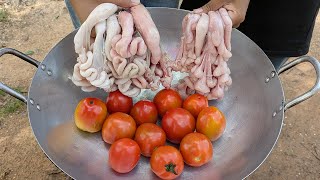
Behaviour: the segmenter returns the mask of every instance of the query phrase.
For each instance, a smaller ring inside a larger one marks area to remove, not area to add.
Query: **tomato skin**
[[[196,123],[194,118],[190,112],[182,108],[178,108],[167,111],[167,112],[162,119],[161,125],[166,134],[167,138],[170,142],[178,144],[182,140],[184,136],[192,132],[194,132]]]
[[[202,110],[199,114],[197,120],[196,127],[196,131],[205,135],[212,141],[214,141],[221,137],[225,129],[226,125],[226,120],[224,115],[217,107],[211,106]]]
[[[183,138],[180,144],[180,151],[183,157],[185,163],[191,166],[198,167],[203,165],[207,163],[212,159],[213,155],[213,147],[211,141],[204,135],[200,133],[195,132],[187,135]]]
[[[134,120],[130,115],[121,112],[118,112],[111,114],[105,121],[102,128],[102,134],[103,140],[107,143],[111,144],[118,140],[122,138],[133,138],[136,130],[136,124]]]
[[[123,94],[118,90],[115,91],[111,92],[110,92],[106,100],[107,108],[109,113],[111,114],[117,112],[122,112],[128,114],[129,114],[131,109],[133,105],[133,101],[132,98],[127,96]]]
[[[134,119],[136,121],[137,125],[140,125],[144,123],[156,123],[158,116],[158,112],[156,107],[154,103],[150,101],[145,100],[141,100],[136,103],[131,110],[130,114]]]
[[[184,164],[183,159],[181,154],[175,147],[169,146],[161,146],[154,150],[150,159],[150,165],[152,170],[156,175],[162,179],[174,179],[181,175],[184,169]]]
[[[108,114],[107,109],[107,108],[104,102],[97,98],[85,98],[81,100],[80,100],[74,112],[74,120],[76,125],[80,130],[92,133],[100,131],[105,120]]]
[[[127,173],[134,169],[136,165],[137,165],[140,158],[140,149],[138,145],[134,140],[128,138],[124,138],[114,142],[111,146],[109,150],[109,157],[108,162],[112,169],[117,172],[120,173]]]
[[[183,108],[187,110],[196,118],[197,118],[198,114],[205,108],[209,106],[208,104],[208,100],[205,96],[198,94],[194,94],[190,96],[189,96],[184,100],[183,104]]]
[[[150,157],[154,149],[160,146],[166,145],[165,144],[166,140],[166,136],[164,131],[163,131],[161,127],[157,126],[156,124],[150,123],[144,123],[137,128],[134,140],[137,142],[141,150],[141,154],[147,157]]]
[[[170,89],[164,89],[160,91],[159,91],[154,98],[153,102],[154,102],[158,110],[159,115],[162,116],[169,110],[176,108],[182,107],[182,99],[180,95],[177,91]]]

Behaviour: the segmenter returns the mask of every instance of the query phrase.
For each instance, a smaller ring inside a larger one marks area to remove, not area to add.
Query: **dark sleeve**
[[[193,11],[191,10],[199,8],[201,7],[207,3],[208,2],[210,1],[208,0],[183,0],[183,2],[181,4],[180,8],[183,9]]]
[[[272,56],[282,56],[291,57],[304,55],[308,53],[313,30],[320,3],[320,0],[309,0],[305,1],[297,0],[251,0],[249,6],[245,20],[238,29],[244,33],[262,48],[267,55]]]
[[[268,56],[282,56],[291,57],[304,55],[308,53],[311,39],[320,4],[320,0],[305,0],[307,1],[299,0],[251,0],[247,12],[245,20],[238,29],[251,39],[259,46],[261,47]],[[193,10],[202,6],[208,2],[208,0],[184,0],[181,6],[181,9]]]

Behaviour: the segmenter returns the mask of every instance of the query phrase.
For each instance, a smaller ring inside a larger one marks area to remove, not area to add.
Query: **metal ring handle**
[[[23,60],[37,67],[39,66],[40,62],[28,56],[21,52],[11,48],[1,48],[0,51],[0,57],[5,54],[11,54],[18,57]],[[6,93],[20,100],[25,103],[27,103],[27,99],[25,96],[9,87],[1,82],[0,83],[0,90],[4,91]]]
[[[301,56],[292,61],[281,66],[278,72],[278,74],[280,74],[297,65],[304,62],[308,62],[312,64],[315,70],[316,74],[316,82],[315,84],[310,90],[303,94],[299,96],[284,104],[284,110],[286,110],[308,99],[318,92],[320,89],[320,64],[318,60],[313,57],[309,56]]]

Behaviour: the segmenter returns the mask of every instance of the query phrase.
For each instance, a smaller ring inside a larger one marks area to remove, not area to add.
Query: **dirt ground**
[[[319,131],[320,127],[319,117],[320,109],[319,103],[320,97],[319,93],[312,98],[288,110],[285,114],[285,120],[280,138],[275,148],[272,153],[259,169],[251,175],[248,179],[320,179],[320,135]],[[20,51],[29,53],[34,58],[41,61],[52,47],[65,36],[73,30],[73,27],[66,8],[63,1],[55,0],[0,0],[0,47],[7,47],[14,48]],[[26,110],[26,106],[1,92],[0,97],[0,179],[68,179],[68,176],[55,167],[46,157],[38,145],[30,127]],[[3,82],[23,93],[27,92],[28,86],[35,71],[34,67],[11,56],[3,56],[0,61],[0,82]],[[315,81],[314,73],[310,65],[304,64],[280,76],[285,90],[286,98],[290,99],[311,87]],[[316,25],[309,54],[320,60],[319,46],[320,48],[320,15]]]

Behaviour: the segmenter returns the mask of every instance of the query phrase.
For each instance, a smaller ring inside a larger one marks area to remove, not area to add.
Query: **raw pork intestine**
[[[172,88],[178,90],[183,97],[196,93],[204,95],[210,100],[223,98],[225,92],[232,83],[231,74],[227,64],[228,59],[232,56],[231,51],[231,40],[232,22],[225,8],[221,8],[216,11],[211,11],[206,14],[189,13],[184,18],[182,22],[182,35],[180,43],[180,47],[175,60],[170,60],[160,46],[160,34],[148,11],[143,5],[139,5],[126,9],[122,8],[110,3],[103,3],[96,7],[90,14],[86,20],[79,29],[74,38],[75,51],[78,55],[71,80],[84,91],[89,92],[94,91],[99,88],[109,92],[117,90],[130,97],[134,97],[139,95],[142,89],[158,90],[161,84],[166,88]],[[185,72],[189,75],[180,81],[180,84],[172,86],[173,71]],[[90,37],[92,30],[95,30],[95,38]]]

